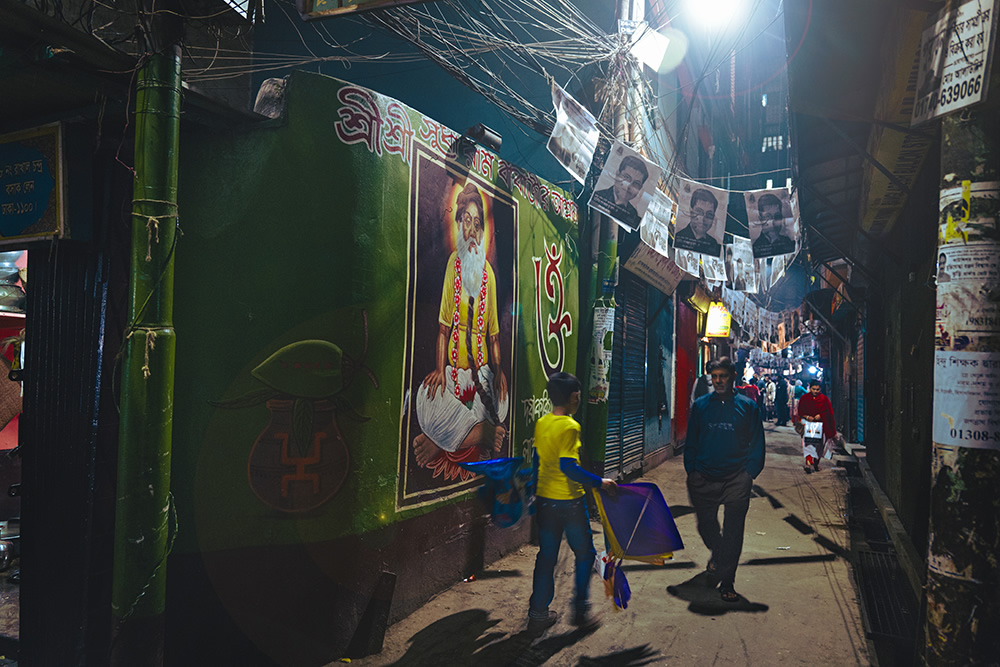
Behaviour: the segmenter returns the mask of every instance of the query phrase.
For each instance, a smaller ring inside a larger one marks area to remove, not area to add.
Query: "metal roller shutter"
[[[644,446],[645,426],[644,422],[646,375],[646,284],[638,279],[631,279],[627,285],[627,297],[624,310],[624,375],[622,383],[622,472],[627,473],[636,468],[641,467]]]
[[[617,307],[615,315],[615,333],[613,345],[613,361],[611,370],[604,472],[607,477],[627,473],[641,466],[644,442],[644,400],[646,380],[646,284],[624,272],[617,291]]]

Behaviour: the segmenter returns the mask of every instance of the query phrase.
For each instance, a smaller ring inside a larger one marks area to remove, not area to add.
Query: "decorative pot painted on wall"
[[[340,489],[347,477],[350,459],[348,446],[338,426],[337,415],[343,412],[360,421],[367,421],[351,405],[343,394],[358,375],[363,374],[378,388],[378,381],[364,363],[367,347],[367,317],[364,313],[365,346],[360,360],[355,361],[333,343],[314,339],[297,341],[279,349],[250,372],[267,387],[237,398],[212,404],[220,408],[235,409],[252,407],[265,403],[270,413],[270,421],[254,442],[248,461],[248,481],[253,492],[265,505],[282,512],[299,513],[316,509],[330,500]]]

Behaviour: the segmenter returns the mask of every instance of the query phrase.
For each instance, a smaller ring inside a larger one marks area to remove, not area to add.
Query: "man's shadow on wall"
[[[425,667],[429,665],[447,665],[457,667],[539,667],[555,655],[596,631],[597,627],[581,628],[559,634],[553,628],[542,640],[524,630],[513,635],[491,630],[500,622],[490,618],[490,613],[482,608],[458,612],[438,620],[412,635],[407,653],[388,667]],[[638,667],[649,664],[658,655],[646,645],[621,651],[609,656],[581,657],[580,665],[613,665],[617,667]]]
[[[708,579],[708,573],[702,572],[690,579],[680,584],[666,587],[669,594],[689,602],[688,610],[698,615],[716,616],[731,612],[765,612],[769,610],[769,605],[749,601],[741,594],[738,601],[728,601],[722,600],[720,592]]]

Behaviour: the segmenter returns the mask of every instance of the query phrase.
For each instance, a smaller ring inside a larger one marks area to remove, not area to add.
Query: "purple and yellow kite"
[[[609,597],[613,597],[616,608],[625,609],[632,594],[620,565],[624,559],[660,564],[673,557],[673,552],[683,548],[683,543],[672,516],[659,488],[653,483],[619,484],[613,494],[595,487],[594,494],[604,530],[609,553],[603,569],[606,591]]]

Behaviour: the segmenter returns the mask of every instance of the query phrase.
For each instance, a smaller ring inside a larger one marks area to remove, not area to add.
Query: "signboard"
[[[63,213],[61,131],[58,123],[19,132],[0,136],[0,245],[7,242],[46,239],[64,235],[64,217]]]
[[[706,337],[729,337],[731,326],[731,315],[722,302],[712,302],[707,316],[706,331]]]
[[[635,250],[625,263],[625,268],[643,279],[666,295],[670,296],[685,276],[685,272],[671,259],[658,252],[643,241],[638,244]]]
[[[991,62],[996,6],[995,0],[970,0],[950,11],[946,9],[939,12],[933,24],[923,32],[919,54],[920,62],[917,86],[917,98],[910,125],[915,126],[934,118],[985,100]]]

